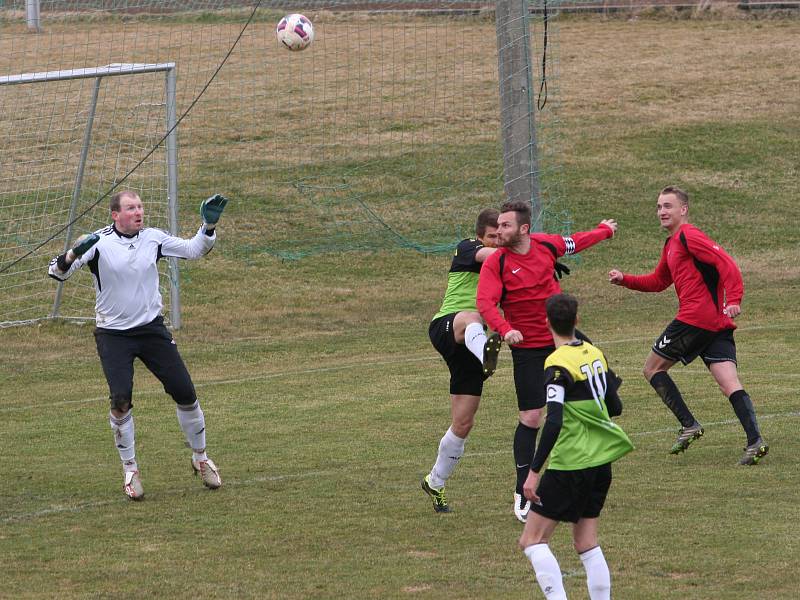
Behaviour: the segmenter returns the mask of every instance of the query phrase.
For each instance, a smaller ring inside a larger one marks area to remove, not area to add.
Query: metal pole
[[[39,33],[42,31],[40,25],[40,0],[26,0],[26,18],[28,31],[34,33]]]
[[[532,216],[532,230],[539,230],[541,226],[541,202],[538,172],[537,143],[532,75],[533,70],[530,53],[530,42],[528,0],[498,0],[496,6],[496,20],[499,84],[501,111],[501,128],[504,150],[504,171],[505,193],[508,200],[525,200],[531,202]]]
[[[71,247],[73,222],[77,208],[77,204],[80,197],[83,177],[87,160],[93,125],[99,93],[101,78],[97,77],[94,83],[87,121],[83,139],[80,157],[73,190],[68,219],[69,224],[66,230],[65,238],[64,253]],[[57,286],[53,308],[51,316],[55,318],[59,315],[61,301],[63,290],[64,282],[59,282]]]
[[[178,236],[178,192],[177,169],[177,131],[175,127],[176,121],[176,80],[177,72],[174,66],[166,72],[166,89],[167,125],[168,134],[165,141],[167,156],[168,178],[168,204],[170,233]],[[180,283],[179,264],[177,258],[169,256],[170,306],[170,323],[174,329],[179,329],[181,325],[180,296]]]

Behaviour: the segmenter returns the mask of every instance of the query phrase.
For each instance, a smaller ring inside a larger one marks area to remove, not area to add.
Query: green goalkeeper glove
[[[99,241],[100,237],[97,233],[92,233],[90,234],[86,234],[81,236],[76,240],[71,249],[75,257],[78,258],[84,254]]]
[[[58,268],[63,272],[69,269],[70,265],[78,258],[84,254],[100,240],[99,234],[94,233],[81,235],[66,253],[57,257],[58,263]]]
[[[219,194],[215,194],[201,203],[200,212],[204,223],[208,226],[207,229],[213,229],[216,225],[228,201],[225,197]]]

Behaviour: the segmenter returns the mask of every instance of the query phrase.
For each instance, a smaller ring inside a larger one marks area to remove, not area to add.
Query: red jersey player
[[[574,254],[613,236],[618,226],[613,219],[604,220],[592,231],[575,233],[567,237],[555,234],[530,233],[531,213],[529,202],[511,201],[502,205],[498,219],[498,251],[487,258],[481,270],[477,292],[477,307],[487,325],[501,335],[511,348],[519,413],[519,420],[514,439],[514,453],[517,471],[514,511],[520,521],[525,522],[530,505],[523,495],[523,486],[527,478],[545,405],[544,364],[546,358],[555,349],[552,335],[547,326],[545,302],[551,296],[562,292],[554,273],[557,258],[566,254]],[[498,303],[503,310],[502,316],[498,308]]]
[[[657,202],[657,212],[661,225],[670,235],[663,248],[660,260],[653,272],[645,275],[631,275],[615,269],[609,272],[610,283],[645,292],[659,292],[674,284],[679,303],[678,314],[654,343],[644,365],[644,376],[681,423],[680,433],[670,452],[676,455],[686,450],[692,442],[704,434],[704,429],[689,410],[676,385],[667,372],[678,361],[687,364],[700,356],[723,392],[728,398],[747,436],[747,444],[740,465],[755,465],[768,451],[768,446],[761,437],[752,402],[738,378],[733,330],[737,327],[732,320],[740,314],[743,294],[743,280],[737,264],[720,246],[688,221],[689,195],[679,187],[669,186],[660,191]]]

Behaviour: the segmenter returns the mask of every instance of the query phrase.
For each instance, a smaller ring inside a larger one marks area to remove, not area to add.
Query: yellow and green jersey
[[[455,251],[448,277],[448,283],[442,306],[433,318],[433,320],[448,314],[464,311],[477,311],[476,302],[477,285],[482,264],[476,260],[476,253],[485,246],[479,239],[465,239],[460,242]]]
[[[545,383],[547,387],[548,411],[551,402],[563,402],[563,411],[561,429],[550,453],[549,468],[559,470],[577,470],[601,465],[615,461],[635,448],[623,430],[610,419],[605,401],[608,367],[606,359],[600,350],[587,342],[577,341],[557,348],[545,361]]]

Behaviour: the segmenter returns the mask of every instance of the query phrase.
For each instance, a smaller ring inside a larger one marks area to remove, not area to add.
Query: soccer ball
[[[279,41],[288,49],[292,51],[298,51],[303,50],[311,44],[314,38],[314,31],[311,21],[306,17],[300,14],[291,14],[282,18],[278,24],[276,30],[276,34]]]

